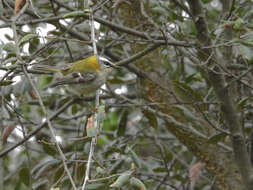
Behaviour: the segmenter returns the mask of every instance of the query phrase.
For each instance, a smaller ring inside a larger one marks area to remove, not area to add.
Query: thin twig
[[[90,144],[90,148],[88,160],[86,167],[86,169],[84,181],[82,188],[82,190],[85,190],[85,187],[89,179],[91,163],[93,154],[94,154],[94,148],[96,144],[96,138],[98,137],[93,137]],[[94,22],[93,11],[91,11],[90,15],[90,19],[91,35],[91,39],[93,46],[93,51],[95,56],[97,56],[98,55],[96,43],[95,34],[95,27]],[[94,127],[98,132],[99,125],[97,117],[97,113],[95,113],[94,116]],[[96,107],[98,110],[99,104],[99,97],[100,91],[99,88],[96,92]]]
[[[37,134],[40,130],[47,126],[47,124],[48,123],[44,122],[42,124],[38,126],[35,130],[26,135],[27,136],[12,146],[1,152],[0,153],[0,158],[4,156],[17,147],[23,144],[27,141],[32,137]],[[56,117],[71,105],[76,101],[74,100],[70,100],[70,101],[66,103],[61,107],[50,117],[49,116],[49,120],[53,120]]]
[[[35,15],[39,18],[41,18],[41,17],[38,13],[33,4],[32,0],[28,0],[30,1],[30,6],[31,4],[32,10],[33,10]]]
[[[125,65],[134,61],[148,54],[148,53],[153,51],[159,47],[160,47],[160,44],[156,43],[158,44],[154,44],[148,47],[142,51],[137,53],[132,56],[128,58],[115,63],[115,65],[121,66],[119,65]]]
[[[73,188],[75,189],[73,190],[77,190],[76,186],[73,180],[67,165],[66,162],[67,159],[66,158],[60,147],[60,146],[56,138],[56,135],[50,120],[48,116],[47,111],[45,107],[42,99],[40,95],[38,90],[30,77],[27,71],[25,66],[22,63],[22,67],[25,75],[32,87],[36,95],[37,96],[41,107],[46,119],[46,122],[48,126],[52,136],[57,149],[60,154],[60,156],[62,160],[64,167],[65,170],[69,178]]]
[[[31,160],[31,156],[28,148],[28,144],[26,142],[25,145],[25,149],[26,147],[25,154],[26,154],[28,163],[27,163],[29,170],[29,177],[28,175],[29,179],[29,190],[32,190],[32,181],[31,168],[32,170],[31,163],[32,163]],[[20,117],[18,116],[17,116],[19,124],[20,124],[22,133],[23,134],[23,138],[27,137],[26,136],[26,134],[24,126],[22,122],[21,121]]]
[[[104,19],[103,18],[94,16],[94,20],[99,23],[117,31],[125,33],[145,39],[150,40],[149,38],[151,38],[151,41],[154,43],[160,43],[163,45],[171,45],[187,47],[191,47],[196,46],[196,45],[197,44],[188,42],[173,40],[167,40],[169,41],[164,40],[164,36],[158,35],[149,35],[145,32],[138,31],[128,27],[114,23]],[[58,16],[49,18],[37,19],[29,21],[19,22],[16,24],[19,25],[34,24],[42,22],[51,22],[51,23],[57,20],[64,19],[64,15],[60,15],[62,16]],[[5,28],[10,26],[11,25],[7,23],[0,26],[0,28]],[[84,19],[88,19],[89,17],[90,16],[86,14],[82,16]],[[14,5],[12,4],[14,3],[10,2],[11,5]],[[36,17],[37,17],[35,14],[33,15]]]
[[[164,113],[158,111],[147,105],[146,107],[141,107],[142,109],[150,112],[154,114],[158,117],[165,120],[166,121],[170,124],[174,126],[180,127],[181,129],[194,134],[195,135],[199,136],[201,138],[207,139],[209,138],[205,135],[196,130],[190,131],[189,130],[189,129],[185,124],[178,121],[173,117]],[[116,93],[112,91],[109,85],[107,85],[107,87],[109,90],[110,91],[104,90],[102,90],[112,94],[114,96],[127,101],[133,104],[139,104],[133,100],[128,99],[128,98],[123,95],[116,94]],[[218,143],[220,147],[224,149],[224,150],[231,151],[231,148],[226,145],[222,143]]]
[[[110,176],[96,179],[92,180],[89,181],[91,182],[95,182],[107,180],[111,178],[119,176],[123,174],[123,173],[119,174],[114,174]]]
[[[71,61],[72,63],[74,61],[73,58],[71,50],[70,50],[68,42],[65,40],[64,39],[64,43],[69,54]],[[50,4],[52,8],[54,15],[57,16],[57,14],[56,10],[54,6],[53,0],[50,0]],[[59,21],[56,23],[59,28],[62,29],[60,26]]]
[[[21,10],[13,19],[12,23],[12,27],[14,35],[14,38],[16,46],[16,53],[17,59],[20,63],[25,76],[31,85],[37,96],[41,107],[43,112],[44,113],[46,118],[46,122],[48,125],[57,148],[59,152],[62,159],[65,170],[67,173],[72,185],[74,189],[75,190],[77,190],[74,182],[71,176],[66,163],[66,159],[61,149],[59,144],[56,139],[56,136],[49,118],[47,112],[47,111],[44,105],[41,97],[36,87],[28,73],[26,67],[23,62],[21,58],[20,53],[18,37],[16,27],[16,22],[18,18],[22,15],[28,6],[29,5],[28,0],[25,5]]]

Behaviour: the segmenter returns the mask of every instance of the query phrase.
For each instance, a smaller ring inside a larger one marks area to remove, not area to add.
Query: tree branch
[[[0,153],[0,158],[4,156],[17,147],[21,145],[27,141],[32,137],[37,134],[40,130],[47,126],[47,123],[44,122],[42,123],[33,131],[26,135],[27,136],[12,146],[6,149],[1,152]],[[75,102],[75,99],[74,99],[70,100],[70,101],[66,103],[61,107],[53,114],[49,118],[50,122],[52,120],[64,111],[71,105]]]
[[[221,103],[221,109],[224,114],[226,122],[229,127],[232,139],[232,144],[236,162],[242,176],[242,178],[248,190],[253,189],[253,170],[246,148],[244,137],[242,133],[240,124],[238,116],[234,107],[233,96],[226,87],[224,76],[220,71],[220,68],[215,64],[217,61],[216,56],[213,49],[204,49],[201,54],[204,55],[202,59],[204,62],[208,60],[207,65],[213,67],[212,69],[209,67],[207,72],[211,83],[214,88],[217,97]],[[203,9],[200,0],[188,0],[198,34],[197,33],[198,39],[203,46],[211,46],[212,44],[207,25],[204,15]]]
[[[100,23],[101,24],[106,26],[114,30],[115,30],[126,33],[131,35],[136,36],[141,38],[150,40],[151,39],[147,37],[150,36],[153,43],[159,43],[163,45],[171,45],[187,47],[191,47],[196,45],[197,44],[187,42],[183,42],[174,40],[168,40],[164,39],[164,36],[152,35],[148,35],[147,33],[138,31],[131,28],[108,21],[99,17],[94,16],[94,20]],[[49,18],[45,18],[28,21],[18,22],[16,24],[17,26],[22,25],[31,24],[35,24],[43,22],[52,22],[57,21],[61,19],[65,19],[64,16],[64,15],[60,16],[57,16]],[[26,13],[36,18],[38,17],[30,10],[27,10]],[[10,24],[4,24],[0,26],[0,28],[4,28],[9,27],[12,25]],[[89,19],[89,15],[87,14],[83,14],[85,15],[80,16],[86,19]],[[14,7],[14,3],[11,1],[7,1],[11,4],[10,5]]]

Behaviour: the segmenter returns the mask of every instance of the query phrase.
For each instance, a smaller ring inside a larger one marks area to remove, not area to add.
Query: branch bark
[[[206,164],[205,168],[210,172],[216,180],[215,184],[215,188],[220,189],[227,189],[239,190],[243,189],[242,184],[241,175],[238,174],[238,168],[237,166],[239,162],[240,174],[243,174],[244,182],[249,189],[251,188],[251,179],[250,175],[252,171],[245,147],[244,141],[240,128],[235,110],[233,106],[231,95],[226,88],[224,77],[223,75],[219,73],[219,68],[215,66],[217,62],[215,52],[210,48],[204,48],[200,49],[196,47],[199,52],[199,57],[201,61],[214,68],[213,70],[208,69],[207,72],[220,102],[222,106],[222,111],[226,116],[226,120],[233,130],[233,148],[236,155],[236,164],[232,152],[226,152],[217,144],[210,144],[207,139],[197,135],[192,131],[179,126],[177,126],[170,122],[166,122],[167,129],[193,153],[198,159]],[[152,52],[152,55],[147,55],[138,61],[138,64],[134,65],[141,71],[147,73],[152,80],[149,80],[145,77],[141,78],[140,86],[143,97],[151,102],[165,103],[165,106],[157,106],[156,109],[165,114],[169,115],[179,122],[184,123],[183,116],[176,112],[171,104],[175,100],[172,94],[167,93],[172,90],[170,85],[171,85],[170,77],[166,75],[160,75],[158,72],[165,69],[166,65],[161,58],[159,58],[161,49],[158,49]],[[209,36],[208,29],[203,12],[198,10],[202,9],[201,4],[195,4],[196,1],[189,1],[189,4],[194,4],[190,7],[197,30],[197,39],[200,43],[201,47],[212,47],[211,39]],[[143,18],[138,7],[139,6],[137,1],[131,1],[131,4],[121,4],[121,13],[120,18],[126,26],[131,27],[139,26],[141,23],[145,22],[145,18]],[[144,50],[147,47],[134,44],[131,47],[133,52]],[[202,122],[200,125],[207,130],[212,127],[208,123]],[[159,87],[161,86],[165,86],[170,90],[168,91]],[[154,83],[153,81],[159,81],[160,86]],[[245,166],[249,166],[246,172],[245,170]],[[237,138],[236,134],[239,134],[239,139]],[[198,113],[194,113],[198,117]],[[240,156],[244,156],[242,160]],[[142,28],[145,32],[145,27]]]
[[[202,61],[204,62],[208,61],[208,65],[209,67],[207,71],[210,81],[221,104],[221,109],[225,117],[226,122],[229,128],[231,134],[232,146],[233,148],[235,161],[238,167],[243,180],[248,190],[253,189],[253,171],[248,154],[246,149],[245,140],[243,136],[239,120],[238,114],[237,114],[234,106],[233,97],[226,85],[224,76],[219,68],[216,64],[217,62],[217,58],[213,49],[202,49],[200,53],[202,54]],[[204,15],[202,6],[200,0],[188,0],[193,17],[193,18],[198,35],[198,39],[202,46],[212,46],[211,38],[210,38],[206,20]]]

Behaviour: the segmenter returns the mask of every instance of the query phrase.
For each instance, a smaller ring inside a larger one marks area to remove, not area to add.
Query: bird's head
[[[107,58],[100,56],[98,56],[99,60],[99,63],[103,70],[103,68],[111,68],[109,67],[113,68],[117,68],[115,69],[119,68],[120,68],[120,67],[116,65]]]

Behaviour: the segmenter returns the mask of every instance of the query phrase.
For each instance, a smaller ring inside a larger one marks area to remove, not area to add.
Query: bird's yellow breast
[[[74,63],[73,64],[70,68],[70,72],[74,72],[77,71],[81,73],[86,73],[98,71],[102,71],[101,70],[98,60],[97,56],[92,56],[85,59],[81,60],[80,60]]]

